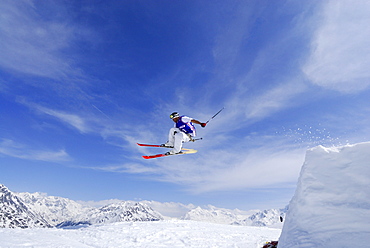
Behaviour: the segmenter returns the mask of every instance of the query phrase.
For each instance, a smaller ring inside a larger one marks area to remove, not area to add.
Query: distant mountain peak
[[[281,227],[280,217],[284,217],[287,210],[287,208],[281,209],[271,209],[260,211],[256,211],[250,212],[238,210],[232,210],[219,208],[209,205],[205,207],[207,208],[197,207],[189,211],[183,218],[185,220],[193,220],[197,221],[217,223],[222,224],[227,224],[249,226],[270,226]]]
[[[18,196],[12,192],[4,185],[0,183],[0,227],[5,228],[3,227],[10,228],[18,228],[41,227],[50,227],[49,223],[44,219],[40,216],[32,211]]]
[[[151,208],[145,204],[137,202],[127,201],[123,201],[118,203],[114,203],[98,208],[94,208],[81,215],[74,218],[72,222],[67,223],[69,225],[90,224],[97,224],[118,222],[131,221],[158,221],[164,219],[162,215]],[[66,223],[62,223],[59,227],[63,227]]]

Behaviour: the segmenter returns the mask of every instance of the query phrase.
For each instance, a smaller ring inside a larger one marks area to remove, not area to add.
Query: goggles
[[[177,118],[175,117],[179,117],[179,113],[175,112],[171,114],[170,117],[172,119]]]

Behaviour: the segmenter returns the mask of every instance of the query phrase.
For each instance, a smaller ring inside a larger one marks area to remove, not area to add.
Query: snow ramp
[[[333,247],[370,247],[370,142],[329,148],[319,146],[307,151],[305,161],[302,168],[295,193],[290,203],[278,246],[280,248]]]

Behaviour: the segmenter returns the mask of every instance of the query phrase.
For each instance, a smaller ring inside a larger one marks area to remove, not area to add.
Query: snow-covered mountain
[[[282,209],[271,209],[260,211],[256,213],[241,221],[237,221],[233,223],[234,225],[253,226],[262,226],[277,227],[281,228],[283,224],[282,223],[285,217],[285,215],[288,209],[288,205],[286,208]]]
[[[261,210],[242,211],[237,209],[233,210],[218,208],[214,206],[209,205],[205,208],[197,207],[189,211],[182,219],[222,224],[227,224],[247,226],[267,226],[282,227],[280,217],[284,218],[287,208],[283,209],[271,209],[260,211]]]
[[[163,216],[159,213],[143,203],[128,201],[122,201],[104,206],[100,208],[87,207],[72,200],[66,198],[51,196],[40,193],[13,193],[5,186],[0,183],[0,227],[11,228],[47,227],[51,227],[55,226],[64,227],[72,225],[86,224],[90,225],[95,224],[119,222],[132,221],[153,221],[162,220]]]
[[[185,215],[182,219],[186,220],[190,220],[206,222],[222,224],[230,224],[238,220],[238,216],[230,210],[223,209],[214,207],[215,206],[208,206],[208,209],[200,208],[202,207],[197,207],[191,210],[187,213]]]
[[[35,193],[13,193],[16,195],[34,212],[38,214],[42,217],[49,223],[54,226],[62,222],[67,221],[71,219],[77,215],[79,215],[91,209],[80,204],[72,200],[66,198],[53,196],[47,196],[46,194],[37,192]]]
[[[50,227],[51,225],[44,219],[36,213],[31,210],[19,197],[12,192],[4,185],[0,184],[0,227],[4,228],[15,228],[44,227]]]
[[[129,222],[144,221],[158,221],[164,219],[162,215],[146,205],[138,202],[128,201],[122,201],[119,203],[115,203],[104,206],[100,208],[93,208],[75,217],[68,221],[59,224],[58,227],[74,226],[79,225],[89,225],[98,224],[131,221]]]

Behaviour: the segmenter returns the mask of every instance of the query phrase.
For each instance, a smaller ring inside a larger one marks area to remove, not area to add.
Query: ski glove
[[[207,123],[201,123],[200,125],[204,128],[205,126],[206,128]]]

